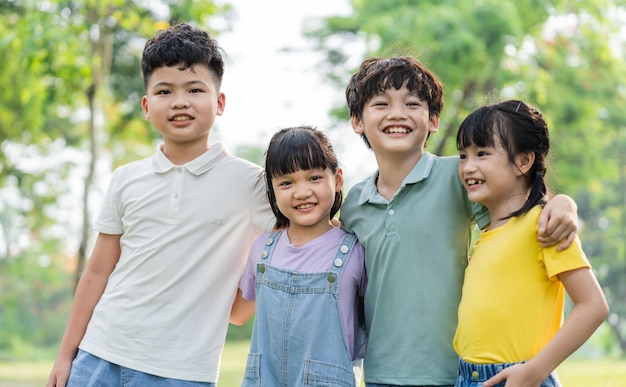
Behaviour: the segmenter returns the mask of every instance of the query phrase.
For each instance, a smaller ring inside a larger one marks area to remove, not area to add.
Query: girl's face
[[[340,169],[335,173],[328,169],[299,170],[293,173],[279,176],[272,178],[272,188],[275,194],[277,207],[290,222],[289,233],[300,232],[314,233],[316,237],[324,233],[333,227],[330,221],[330,212],[335,200],[335,194],[341,190],[343,183],[343,177]]]
[[[460,160],[458,171],[462,183],[466,189],[470,200],[485,205],[489,210],[491,219],[495,220],[505,217],[512,212],[521,208],[528,196],[529,190],[524,174],[531,166],[527,165],[528,159],[522,155],[516,156],[515,163],[510,161],[507,152],[497,140],[495,147],[480,147],[473,145],[459,150]]]

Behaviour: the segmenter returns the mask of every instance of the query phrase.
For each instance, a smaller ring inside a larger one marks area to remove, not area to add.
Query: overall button
[[[472,379],[474,380],[478,380],[479,375],[478,371],[473,371],[472,374]]]
[[[273,239],[272,238],[268,238],[265,242],[265,245],[269,246],[270,245],[273,243]]]
[[[328,282],[331,284],[333,284],[336,280],[336,276],[332,274],[329,274],[327,278]]]
[[[342,259],[338,258],[337,257],[334,261],[334,265],[337,267],[341,267],[343,263]]]
[[[265,271],[265,267],[264,265],[260,265],[258,269],[260,273],[264,273]]]
[[[349,250],[348,246],[344,245],[343,244],[340,248],[340,252],[345,254],[345,252],[346,254]]]
[[[264,259],[268,257],[268,255],[267,251],[262,251],[261,254],[261,258]]]

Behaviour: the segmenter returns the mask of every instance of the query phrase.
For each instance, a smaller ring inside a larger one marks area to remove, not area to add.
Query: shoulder
[[[135,173],[138,171],[149,170],[153,170],[152,161],[153,157],[149,157],[143,159],[132,161],[126,164],[119,166],[114,169],[114,175],[122,176]]]
[[[248,173],[254,175],[260,175],[263,171],[262,167],[245,159],[235,156],[228,154],[226,154],[222,160],[221,164],[223,168],[226,168],[243,173]]]
[[[433,160],[434,166],[432,167],[449,172],[455,175],[458,175],[459,156],[433,156]]]

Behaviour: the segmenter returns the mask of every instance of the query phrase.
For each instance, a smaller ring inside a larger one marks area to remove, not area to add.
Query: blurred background
[[[225,114],[217,120],[210,139],[223,142],[231,152],[262,165],[263,153],[271,135],[280,127],[310,124],[327,132],[335,144],[349,187],[375,171],[373,156],[350,127],[343,94],[347,80],[366,56],[415,55],[440,77],[445,87],[445,105],[438,134],[431,136],[427,150],[440,155],[456,154],[454,142],[457,128],[466,115],[480,105],[508,98],[524,99],[538,107],[547,118],[552,137],[551,162],[547,177],[554,191],[572,196],[578,204],[581,240],[611,307],[610,317],[575,357],[587,361],[613,358],[623,365],[626,351],[626,0],[479,0],[475,1],[343,0],[290,1],[108,0],[0,0],[0,179],[0,387],[3,381],[2,366],[42,361],[47,375],[63,332],[76,284],[95,239],[91,227],[113,168],[152,154],[160,139],[141,113],[142,82],[139,61],[144,42],[159,30],[182,21],[210,30],[227,53],[223,89],[227,97]],[[250,325],[229,330],[229,342],[246,341],[250,333]]]

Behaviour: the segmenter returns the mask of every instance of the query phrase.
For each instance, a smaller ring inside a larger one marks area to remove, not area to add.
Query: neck
[[[168,142],[166,142],[160,146],[164,154],[174,165],[182,165],[193,160],[201,155],[211,148],[210,144],[201,142],[193,144],[183,144]]]
[[[404,180],[413,169],[422,156],[421,153],[415,157],[407,158],[400,157],[393,159],[377,157],[377,161],[379,173],[376,184],[379,194],[389,200],[390,200],[400,188]]]
[[[300,247],[309,242],[324,234],[335,227],[330,222],[323,222],[313,226],[308,226],[290,225],[286,231],[290,241],[294,246]]]

